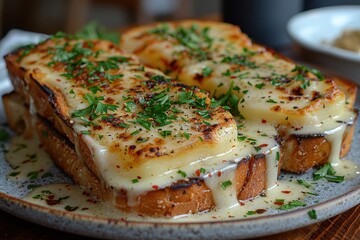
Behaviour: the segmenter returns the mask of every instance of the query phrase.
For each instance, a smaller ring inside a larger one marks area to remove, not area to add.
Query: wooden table
[[[271,236],[259,238],[257,239],[270,240],[311,240],[322,239],[326,240],[333,239],[360,239],[360,205],[359,205],[341,214],[324,221],[305,227],[295,230]],[[65,239],[80,240],[88,239],[88,238],[62,232],[37,225],[18,218],[2,211],[0,211],[0,240],[26,240],[30,239],[43,240],[61,240]]]

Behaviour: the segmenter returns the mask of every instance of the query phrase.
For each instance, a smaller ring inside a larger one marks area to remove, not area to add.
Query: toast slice
[[[226,207],[247,199],[255,197],[276,181],[279,164],[269,163],[268,159],[273,159],[279,146],[272,134],[277,133],[269,129],[268,136],[261,136],[257,143],[260,150],[254,151],[254,147],[248,140],[238,142],[238,128],[232,115],[202,91],[195,87],[190,87],[170,79],[160,71],[143,66],[133,55],[126,54],[108,41],[87,41],[65,36],[55,36],[37,45],[22,49],[5,57],[9,74],[16,92],[3,97],[10,127],[31,137],[37,136],[55,162],[78,183],[90,191],[100,199],[112,202],[116,207],[151,216],[170,216],[207,211],[215,207]],[[257,126],[243,125],[241,134],[246,133],[249,137],[261,134]],[[13,114],[12,108],[22,109],[23,114]],[[273,169],[272,175],[266,173]],[[266,146],[260,141],[267,141]]]
[[[192,20],[152,24],[133,28],[122,34],[121,48],[137,55],[143,63],[163,71],[182,82],[192,86],[197,86],[210,92],[212,96],[222,101],[232,107],[232,113],[237,113],[248,122],[263,123],[270,124],[276,127],[280,136],[283,150],[283,170],[300,173],[325,163],[338,161],[339,155],[343,157],[349,151],[357,113],[353,108],[357,88],[355,84],[344,80],[328,78],[322,75],[319,71],[298,65],[290,60],[278,55],[273,51],[262,46],[255,44],[236,26],[224,23]]]

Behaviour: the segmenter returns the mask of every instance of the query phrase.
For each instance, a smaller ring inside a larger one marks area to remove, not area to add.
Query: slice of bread
[[[335,124],[334,122],[343,122],[347,125],[342,138],[341,157],[345,156],[350,148],[357,112],[353,109],[357,88],[355,84],[339,78],[325,78],[319,71],[298,65],[290,60],[277,54],[272,50],[254,43],[236,26],[225,23],[193,20],[159,23],[132,28],[122,34],[121,48],[137,55],[143,63],[166,72],[171,76],[188,85],[197,86],[210,92],[214,97],[222,99],[227,95],[231,96],[233,107],[249,122],[264,122],[272,124],[278,129],[283,150],[283,170],[297,173],[301,173],[314,167],[322,165],[339,157],[339,152],[332,153],[331,148],[338,149],[336,141],[330,140],[331,134],[341,123]]]
[[[222,204],[220,200],[231,196],[236,201],[254,198],[267,188],[267,156],[271,153],[265,148],[255,154],[250,154],[254,151],[244,151],[241,156],[235,151],[237,144],[237,127],[233,116],[197,88],[192,88],[172,80],[160,72],[143,66],[133,56],[125,54],[107,41],[86,41],[78,39],[52,38],[34,47],[24,55],[24,48],[5,57],[10,77],[15,87],[15,93],[3,97],[10,127],[19,132],[27,133],[26,137],[38,137],[56,164],[60,167],[79,184],[92,192],[97,198],[111,202],[117,207],[126,211],[134,211],[143,215],[156,216],[170,216],[207,211]],[[14,114],[13,108],[19,109],[22,114]],[[275,165],[275,180],[280,165]],[[79,54],[78,58],[71,59],[72,54]],[[70,66],[72,77],[68,76]],[[242,144],[243,148],[250,144]],[[66,60],[59,60],[60,56]]]

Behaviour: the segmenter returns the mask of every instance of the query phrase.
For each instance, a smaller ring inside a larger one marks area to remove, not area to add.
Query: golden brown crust
[[[110,189],[92,172],[86,164],[77,157],[74,145],[56,130],[48,121],[43,118],[38,116],[36,119],[36,133],[45,149],[57,165],[78,184],[90,191],[95,196],[99,199],[106,201],[114,201],[116,206],[125,211],[130,210],[126,203],[126,193],[121,191],[114,200]],[[155,217],[166,216],[174,216],[184,214],[201,212],[210,210],[215,206],[210,189],[206,185],[202,179],[191,179],[186,182],[178,182],[169,187],[148,192],[137,197],[137,203],[133,208],[138,214]],[[254,198],[264,191],[266,184],[266,160],[264,155],[259,155],[240,162],[235,173],[235,181],[238,199],[243,200]],[[20,134],[28,131],[32,132],[32,125],[23,126],[19,129],[17,124],[21,122],[31,122],[31,116],[23,99],[16,92],[3,96],[4,105],[6,109],[12,108],[12,112],[16,112],[29,113],[20,115],[8,114],[8,120],[9,126]]]
[[[222,79],[218,83],[225,86],[228,79],[223,79],[223,75],[216,75],[216,71],[223,61],[218,61],[216,66],[213,67],[212,75],[199,77],[191,67],[189,72],[189,61],[193,65],[199,64],[200,67],[209,66],[206,61],[193,59],[185,52],[189,50],[177,39],[171,35],[167,35],[166,31],[172,31],[179,26],[185,28],[195,24],[198,28],[207,27],[214,30],[213,41],[215,42],[220,36],[230,44],[235,45],[230,53],[239,52],[233,49],[245,47],[254,52],[258,49],[262,49],[258,57],[264,60],[267,56],[271,61],[267,62],[271,64],[276,61],[278,54],[271,49],[256,44],[252,44],[249,38],[236,27],[232,27],[227,24],[212,22],[206,22],[195,20],[172,22],[164,23],[169,27],[165,32],[155,33],[156,28],[160,29],[166,25],[152,24],[133,28],[124,32],[120,45],[125,49],[138,55],[143,62],[161,70],[169,70],[169,74],[188,84],[200,86],[213,93],[217,84],[212,84],[218,79]],[[330,144],[324,137],[314,136],[300,136],[294,135],[290,136],[286,133],[280,133],[282,140],[283,155],[284,163],[281,165],[283,170],[297,173],[301,173],[315,167],[327,163],[331,148]],[[283,108],[279,101],[270,109],[274,112],[269,118],[273,117],[273,115],[282,113],[285,119],[294,117],[294,119],[300,118],[307,115],[315,114],[325,109],[324,103],[332,103],[343,100],[346,94],[346,105],[349,109],[353,108],[356,99],[357,85],[349,81],[339,77],[329,77],[319,82],[326,83],[326,88],[322,90],[321,97],[319,89],[315,89],[309,105],[299,109],[298,107],[293,109]],[[344,136],[340,156],[345,156],[350,149],[352,136],[355,128],[355,124],[349,123]],[[295,99],[300,98],[305,90],[296,85],[296,88],[290,89],[281,86],[277,87],[277,91],[281,88],[288,94],[282,100],[286,102],[291,97]],[[291,64],[289,75],[293,74],[295,63],[291,60],[284,57],[280,56],[284,64]],[[218,49],[213,49],[210,47],[204,51],[208,51],[211,54],[219,54]],[[312,73],[308,72],[310,78],[314,79],[318,78]],[[244,115],[247,109],[245,107],[239,111]],[[235,74],[231,75],[229,70],[228,74],[234,79],[238,79]],[[245,66],[237,65],[241,73]],[[255,111],[250,115],[256,115],[263,116]],[[237,37],[233,39],[230,37],[232,32]],[[184,50],[180,53],[176,54],[179,48]],[[227,54],[220,51],[222,57]],[[160,59],[163,61],[154,61],[154,59]],[[299,94],[292,94],[292,92],[299,92]],[[308,99],[302,99],[305,103]],[[305,125],[310,123],[304,121]],[[338,111],[334,107],[333,111]],[[250,57],[249,60],[255,60]],[[173,54],[169,54],[172,50]]]

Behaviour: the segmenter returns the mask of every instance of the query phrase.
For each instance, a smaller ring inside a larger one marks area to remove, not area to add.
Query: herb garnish
[[[224,189],[224,190],[228,187],[232,185],[232,182],[229,180],[222,182],[221,185],[222,189]]]
[[[75,207],[68,205],[67,205],[63,208],[66,210],[72,212],[70,211],[74,211],[78,209],[80,207],[76,206]]]
[[[317,219],[317,214],[315,210],[313,209],[307,212],[307,213],[310,218],[311,219],[315,219],[313,220]]]
[[[85,93],[84,99],[88,101],[89,105],[89,106],[83,109],[74,111],[72,114],[72,117],[82,117],[88,115],[90,120],[93,120],[97,118],[102,115],[107,115],[109,110],[110,111],[116,111],[119,106],[115,105],[102,103],[101,100],[105,100],[103,96],[98,97],[87,93],[86,95]]]
[[[322,167],[320,169],[313,173],[313,178],[314,180],[318,180],[324,178],[328,181],[330,182],[334,182],[339,183],[344,181],[344,176],[339,176],[335,175],[336,173],[335,169],[334,169],[329,162]]]
[[[187,176],[186,172],[182,171],[183,170],[178,170],[177,174],[178,173],[180,175],[185,178]]]
[[[213,40],[209,35],[209,27],[201,28],[195,24],[189,27],[176,27],[175,29],[171,29],[168,24],[164,24],[156,27],[148,31],[149,34],[154,34],[159,36],[165,39],[173,39],[177,40],[180,44],[184,46],[189,50],[189,54],[194,57],[200,61],[208,60],[208,53],[207,51],[211,48]]]
[[[230,111],[233,115],[238,116],[240,115],[238,108],[238,105],[239,99],[237,95],[233,94],[234,86],[234,82],[232,81],[230,86],[228,90],[225,95],[222,95],[218,100],[221,106],[228,106]]]
[[[5,129],[1,128],[0,131],[0,140],[1,142],[5,142],[5,141],[9,140],[10,136],[9,134]]]
[[[292,72],[298,72],[302,74],[305,74],[309,72],[313,74],[320,80],[324,80],[325,78],[324,76],[319,70],[315,69],[311,69],[305,66],[297,65],[292,70]]]
[[[297,179],[297,182],[301,185],[305,186],[306,188],[310,188],[313,186],[311,184],[306,181],[301,179]]]
[[[205,77],[209,76],[213,72],[212,68],[208,67],[206,67],[202,69],[202,75]]]
[[[246,55],[234,55],[232,56],[227,56],[223,58],[221,62],[224,63],[229,63],[244,66],[251,68],[255,68],[257,67],[255,63],[248,60]]]
[[[298,200],[293,200],[295,201],[291,201],[287,204],[282,205],[279,209],[282,210],[288,210],[293,208],[302,206],[306,206],[306,204],[305,203]]]

